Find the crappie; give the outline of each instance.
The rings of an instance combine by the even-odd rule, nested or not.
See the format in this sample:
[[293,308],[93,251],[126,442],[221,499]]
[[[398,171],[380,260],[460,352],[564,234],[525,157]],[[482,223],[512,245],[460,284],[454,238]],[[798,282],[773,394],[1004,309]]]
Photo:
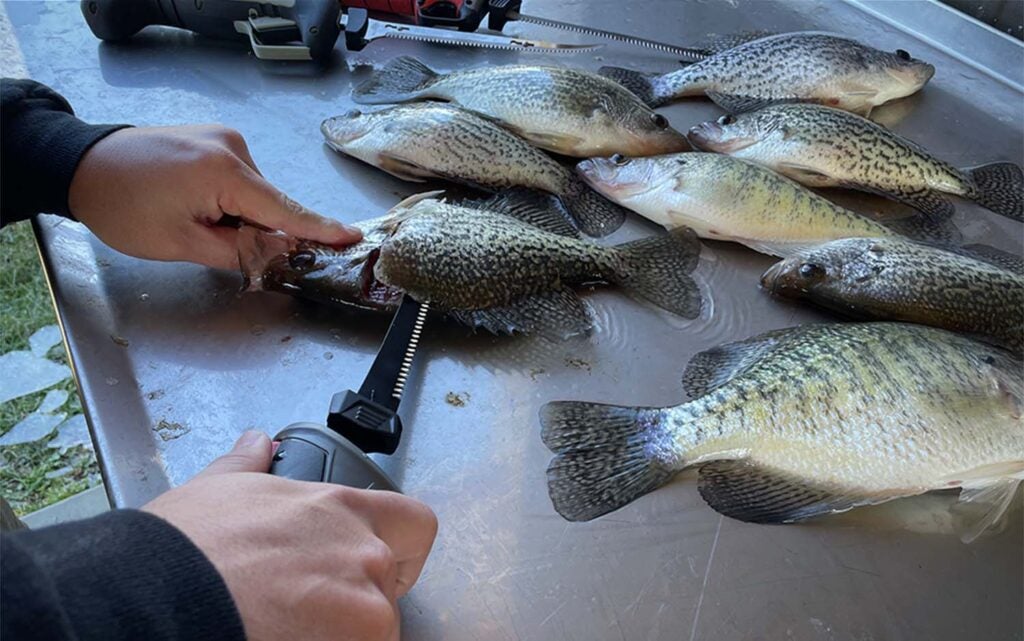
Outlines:
[[684,136],[669,126],[668,121],[619,84],[596,74],[568,68],[519,65],[492,66],[440,75],[413,58],[405,56],[394,59],[353,91],[353,100],[365,104],[391,103],[430,99],[447,101],[496,121],[536,146],[561,154],[578,157],[605,156],[617,153],[643,156],[687,150],[689,146]]
[[625,221],[625,212],[593,191],[571,171],[522,139],[490,121],[453,106],[437,103],[422,103],[398,106],[367,114],[355,111],[323,121],[321,130],[329,146],[338,151],[362,160],[404,180],[422,182],[430,178],[439,178],[492,191],[497,191],[518,186],[545,191],[559,196],[585,234],[596,236],[612,232]]
[[625,407],[583,402],[553,402],[541,409],[544,442],[556,455],[548,469],[549,492],[556,510],[569,520],[589,520],[621,507],[668,482],[680,469],[699,467],[699,492],[712,508],[729,517],[757,523],[785,523],[939,489],[962,488],[961,499],[990,503],[993,509],[968,539],[996,519],[1006,507],[1024,473],[1024,373],[1009,352],[936,328],[896,323],[812,324],[773,332],[699,353],[687,367],[683,384],[695,400],[670,408]]
[[662,75],[648,74],[615,67],[603,67],[599,73],[620,82],[649,104],[655,106],[687,96],[705,95],[729,112],[741,112],[780,102],[815,102],[867,115],[874,106],[918,92],[935,73],[932,65],[912,58],[906,51],[884,52],[836,35],[810,32],[795,32],[768,36],[739,44],[679,70]]
[[992,261],[993,248],[970,257],[970,248],[964,248],[965,255],[901,239],[840,239],[794,255],[772,266],[762,276],[761,285],[772,294],[783,298],[808,300],[826,308],[858,318],[915,322],[976,335],[995,342],[1019,353],[1024,349],[1024,272],[999,265],[1015,258],[1008,254],[1003,261]]
[[669,229],[681,225],[693,228],[700,237],[738,242],[767,255],[785,256],[830,240],[851,237],[886,237],[901,232],[939,237],[948,230],[930,228],[923,220],[900,220],[881,224],[839,206],[792,181],[756,164],[714,153],[687,153],[644,158],[628,158],[617,156],[607,159],[593,159],[581,162],[576,168],[594,188],[612,200]]
[[935,157],[918,145],[865,118],[840,110],[814,105],[773,105],[751,113],[725,116],[693,127],[688,134],[695,147],[759,163],[808,186],[851,188],[890,197],[936,218],[949,217],[954,211],[953,204],[942,194],[953,194],[973,201],[999,214],[1018,220],[1024,219],[1024,174],[1019,166],[1004,161],[969,169],[959,169]]
[[250,230],[240,253],[243,270],[254,289],[278,290],[321,301],[350,304],[381,310],[394,310],[404,292],[464,324],[497,333],[537,333],[564,336],[587,332],[593,324],[588,309],[570,287],[586,284],[609,284],[688,319],[698,316],[701,305],[698,287],[689,275],[698,262],[700,242],[687,230],[608,247],[581,240],[553,197],[515,189],[481,202],[449,203],[436,197],[439,192],[417,195],[403,201],[383,217],[356,224],[365,233],[361,243],[338,249],[305,242],[274,241],[275,236]]

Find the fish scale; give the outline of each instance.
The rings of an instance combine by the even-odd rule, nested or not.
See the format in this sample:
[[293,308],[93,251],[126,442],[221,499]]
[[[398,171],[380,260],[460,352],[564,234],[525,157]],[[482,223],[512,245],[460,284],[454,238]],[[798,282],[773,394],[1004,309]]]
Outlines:
[[801,252],[769,268],[762,278],[762,286],[773,295],[789,299],[806,300],[843,314],[860,318],[916,322],[985,337],[1018,353],[1024,352],[1024,275],[1021,271],[970,256],[971,247],[957,253],[896,238],[840,240]]
[[[699,353],[684,373],[684,383],[700,394],[695,400],[670,408],[639,408],[570,401],[558,401],[542,408],[543,439],[556,455],[548,469],[549,490],[556,509],[570,520],[586,520],[616,509],[668,482],[677,472],[698,466],[700,493],[718,512],[752,522],[783,523],[940,489],[963,487],[966,497],[990,487],[1012,491],[1024,476],[1024,424],[1020,415],[1024,398],[1024,371],[1009,352],[939,329],[900,323],[809,324],[771,332]],[[999,516],[993,512],[982,521],[987,527]]]
[[894,198],[935,218],[947,217],[953,213],[953,206],[942,194],[950,194],[974,200],[997,213],[1021,219],[1021,191],[1024,187],[1024,177],[1019,166],[1008,163],[996,163],[971,170],[959,169],[936,157],[918,144],[864,118],[843,111],[815,105],[776,105],[734,117],[724,117],[715,122],[704,122],[689,131],[690,141],[699,148],[724,153],[761,164],[807,185],[821,187],[837,186],[858,189]]
[[707,94],[726,109],[735,112],[775,102],[794,101],[819,102],[851,111],[866,113],[876,106],[893,99],[909,95],[920,89],[934,73],[933,66],[900,55],[871,48],[849,39],[823,33],[800,32],[773,35],[741,43],[677,71],[652,77],[613,67],[602,68],[602,73],[625,84],[654,106],[682,97]]

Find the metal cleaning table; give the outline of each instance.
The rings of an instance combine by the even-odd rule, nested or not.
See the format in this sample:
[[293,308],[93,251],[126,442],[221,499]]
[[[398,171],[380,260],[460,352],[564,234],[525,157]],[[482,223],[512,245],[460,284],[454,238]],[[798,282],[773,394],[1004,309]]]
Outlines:
[[[412,641],[481,639],[677,640],[681,639],[1021,640],[1024,614],[1022,515],[1018,504],[1004,530],[967,547],[949,532],[948,496],[926,496],[797,526],[756,526],[722,518],[702,503],[691,475],[591,523],[567,524],[551,509],[544,471],[550,456],[538,438],[537,409],[550,399],[593,399],[630,404],[674,404],[686,399],[678,381],[685,362],[699,350],[769,329],[826,318],[823,314],[769,300],[757,287],[757,277],[772,261],[735,245],[707,244],[698,273],[714,310],[694,322],[681,322],[610,291],[588,296],[602,325],[592,337],[546,347],[431,325],[403,409],[408,430],[398,454],[381,462],[408,493],[434,506],[442,526],[422,581],[403,603],[404,638]],[[40,226],[43,253],[110,496],[118,506],[136,506],[191,477],[249,427],[273,432],[294,421],[323,419],[331,393],[359,383],[386,328],[387,319],[323,309],[278,294],[237,295],[240,277],[192,266],[135,261],[107,249],[77,224],[46,217]],[[317,129],[321,119],[349,110],[351,86],[393,55],[413,54],[440,70],[530,60],[594,68],[605,63],[668,71],[676,61],[617,45],[567,58],[449,49],[406,42],[376,42],[361,53],[339,55],[330,69],[258,61],[243,48],[164,30],[145,33],[126,46],[101,45],[85,27],[76,2],[13,2],[6,5],[29,75],[62,91],[85,120],[153,125],[218,121],[242,130],[264,175],[304,204],[348,222],[375,216],[418,188],[327,150]],[[528,9],[543,15],[685,44],[714,31],[815,29],[840,32],[888,50],[902,48],[938,67],[933,81],[917,96],[879,110],[877,118],[959,166],[1024,158],[1024,56],[1018,43],[931,2],[652,1],[632,4],[611,0],[535,2]],[[960,202],[956,219],[970,239],[1021,252],[1022,225]],[[704,100],[692,100],[662,110],[680,130],[721,112]],[[613,241],[655,230],[633,220]],[[877,199],[844,197],[853,206],[878,207]],[[571,39],[523,25],[520,33]]]

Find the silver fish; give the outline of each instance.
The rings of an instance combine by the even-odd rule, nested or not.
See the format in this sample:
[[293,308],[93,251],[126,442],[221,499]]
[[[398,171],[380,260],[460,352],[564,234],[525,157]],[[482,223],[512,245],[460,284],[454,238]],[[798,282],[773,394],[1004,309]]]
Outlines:
[[740,112],[782,102],[815,102],[866,115],[875,107],[891,100],[911,95],[922,88],[934,74],[934,66],[913,58],[906,51],[884,52],[845,38],[829,34],[809,32],[796,32],[768,36],[739,44],[679,70],[661,75],[647,74],[615,67],[603,67],[600,73],[623,84],[652,106],[689,96],[705,95],[729,112]]
[[617,153],[648,155],[689,150],[685,136],[673,129],[665,117],[657,113],[619,84],[595,74],[570,68],[520,65],[495,66],[438,74],[415,59],[407,56],[395,58],[354,90],[353,98],[357,103],[370,104],[394,103],[432,99],[447,101],[496,121],[536,146],[561,154],[578,157],[605,156]]
[[790,180],[754,163],[714,153],[685,153],[644,158],[613,157],[583,161],[576,167],[587,182],[608,198],[669,229],[680,225],[693,228],[702,238],[738,242],[768,255],[785,256],[830,240],[853,237],[886,237],[902,233],[937,241],[954,242],[958,240],[955,230],[947,225],[938,227],[915,218],[880,223],[841,207]]
[[893,198],[938,219],[952,215],[955,207],[943,194],[951,194],[971,200],[999,214],[1018,220],[1024,219],[1024,173],[1018,165],[1006,162],[993,163],[971,169],[959,169],[935,157],[922,147],[865,118],[840,110],[814,105],[773,105],[754,112],[727,116],[695,126],[688,134],[694,146],[762,164],[807,186],[852,188]]
[[328,144],[334,149],[375,166],[401,179],[416,182],[438,178],[493,191],[517,187],[541,190],[557,195],[576,220],[584,233],[595,236],[609,234],[625,221],[625,212],[589,188],[577,175],[519,137],[488,120],[453,106],[440,103],[418,103],[398,106],[371,113],[362,113],[357,110],[323,121],[321,130]]
[[[837,240],[799,253],[775,264],[764,273],[760,284],[773,295],[787,299],[806,300],[848,316],[877,320],[895,320],[925,324],[979,336],[1019,353],[1024,352],[1024,274],[1021,270],[1019,257],[1005,254],[997,259],[999,252],[993,248],[968,247],[957,253],[897,238]],[[1005,266],[1014,260],[1019,263],[1016,269]]]
[[588,332],[593,322],[590,313],[571,287],[587,284],[608,284],[688,319],[698,316],[701,305],[699,290],[689,274],[699,261],[700,243],[688,229],[609,247],[582,241],[553,196],[513,189],[485,201],[446,202],[436,191],[407,198],[383,217],[356,224],[364,233],[363,241],[349,247],[334,248],[249,230],[240,251],[241,263],[251,289],[276,290],[315,300],[386,311],[395,309],[403,293],[431,304],[431,309],[470,326],[482,328],[497,334],[536,333],[561,337]]
[[811,324],[772,332],[697,354],[687,368],[683,384],[694,400],[674,407],[632,407],[565,401],[550,403],[540,410],[544,442],[556,455],[548,469],[549,493],[557,511],[569,520],[589,520],[623,506],[668,482],[678,471],[699,467],[698,490],[711,507],[726,516],[755,523],[787,523],[936,490],[961,488],[961,500],[990,505],[987,515],[963,534],[969,541],[1004,513],[1024,474],[1024,369],[1007,351],[942,330],[918,325],[893,323]]

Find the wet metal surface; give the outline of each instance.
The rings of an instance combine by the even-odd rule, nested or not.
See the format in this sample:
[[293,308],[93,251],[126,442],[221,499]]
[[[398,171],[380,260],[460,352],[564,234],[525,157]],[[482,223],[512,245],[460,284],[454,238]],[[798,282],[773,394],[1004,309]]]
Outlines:
[[[438,512],[442,530],[421,582],[403,603],[404,637],[413,641],[488,639],[672,640],[716,639],[1021,639],[1023,520],[1018,505],[1004,531],[966,547],[950,532],[947,496],[927,496],[798,526],[755,526],[724,519],[704,505],[689,475],[613,514],[589,523],[567,524],[549,506],[544,473],[549,457],[538,436],[537,408],[550,399],[586,399],[633,404],[673,404],[685,400],[678,378],[691,355],[720,342],[827,316],[770,300],[756,288],[759,274],[772,260],[735,245],[707,244],[697,276],[714,303],[700,320],[684,322],[610,291],[588,296],[602,325],[592,337],[551,346],[474,336],[456,328],[429,326],[403,409],[407,430],[399,452],[381,464],[409,494],[425,500]],[[141,262],[111,252],[75,223],[47,217],[39,223],[53,286],[112,500],[119,506],[136,506],[193,475],[249,427],[273,432],[294,421],[322,421],[332,392],[359,384],[386,329],[387,319],[317,308],[277,294],[236,296],[240,277],[192,266]],[[6,5],[30,75],[62,91],[85,120],[149,125],[219,121],[242,130],[264,175],[304,204],[348,222],[375,216],[418,188],[331,152],[320,142],[319,121],[351,109],[350,87],[392,55],[415,54],[439,70],[528,59],[594,68],[604,63],[669,71],[673,60],[618,46],[574,57],[534,57],[385,42],[337,59],[329,70],[258,61],[244,49],[165,30],[145,34],[126,46],[100,45],[82,22],[77,2],[14,2]],[[532,13],[683,43],[710,33],[753,29],[838,31],[886,49],[904,48],[939,69],[922,94],[879,110],[876,118],[959,166],[1024,157],[1021,48],[935,4],[902,3],[782,2],[768,1],[646,2],[644,11],[622,16],[622,2],[528,2]],[[957,221],[970,239],[1021,252],[1022,225],[959,201]],[[680,131],[720,111],[705,100],[692,100],[662,110]],[[832,195],[862,210],[885,206],[879,199]],[[573,36],[520,25],[516,31],[571,41]],[[634,220],[613,241],[655,229]],[[903,32],[893,14],[915,21]],[[936,42],[954,43],[968,53],[948,51]]]

